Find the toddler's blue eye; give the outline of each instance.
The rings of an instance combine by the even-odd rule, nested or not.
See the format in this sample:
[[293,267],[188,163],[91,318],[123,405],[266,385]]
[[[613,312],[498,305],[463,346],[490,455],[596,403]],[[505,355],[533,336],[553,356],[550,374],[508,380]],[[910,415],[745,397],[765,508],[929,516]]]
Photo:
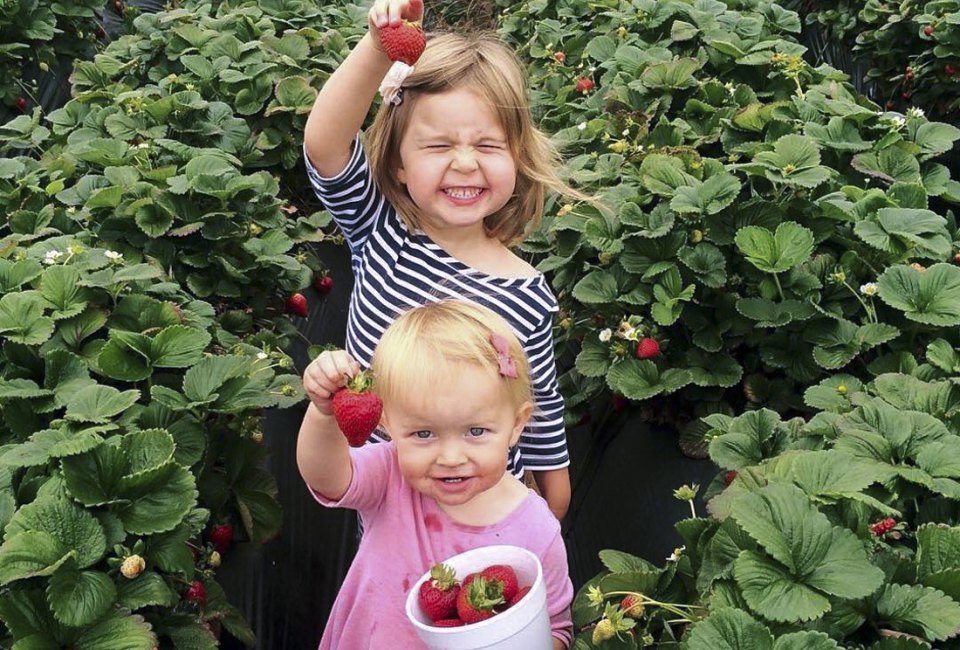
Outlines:
[[417,431],[413,434],[416,438],[421,439],[427,439],[431,437],[432,433],[428,430],[420,430],[422,431]]
[[486,431],[486,429],[482,427],[471,427],[469,431],[470,435],[476,437],[482,436]]

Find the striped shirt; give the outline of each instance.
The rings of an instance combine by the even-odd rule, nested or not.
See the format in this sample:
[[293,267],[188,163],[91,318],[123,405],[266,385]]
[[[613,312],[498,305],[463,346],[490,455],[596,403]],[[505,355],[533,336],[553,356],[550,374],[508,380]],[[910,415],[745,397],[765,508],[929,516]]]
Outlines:
[[510,458],[509,470],[519,478],[525,467],[535,471],[564,468],[570,464],[563,421],[564,403],[558,389],[552,334],[553,315],[559,310],[556,299],[542,273],[527,277],[496,277],[477,271],[447,253],[420,230],[411,233],[373,181],[368,162],[358,135],[353,144],[352,155],[344,170],[332,178],[321,177],[305,155],[308,176],[316,194],[342,231],[350,248],[355,281],[349,307],[345,349],[364,367],[369,367],[375,347],[383,333],[396,317],[413,307],[446,299],[472,300],[500,314],[515,332],[529,359],[535,406],[533,414]]

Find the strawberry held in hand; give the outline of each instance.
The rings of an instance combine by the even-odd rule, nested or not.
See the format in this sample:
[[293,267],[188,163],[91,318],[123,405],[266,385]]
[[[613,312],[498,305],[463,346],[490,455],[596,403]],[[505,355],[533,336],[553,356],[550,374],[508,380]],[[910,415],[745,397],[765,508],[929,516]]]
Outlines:
[[426,616],[436,624],[439,621],[455,617],[457,609],[457,598],[461,589],[452,567],[442,563],[432,566],[430,573],[430,578],[422,583],[419,590],[419,605]]
[[404,21],[397,25],[388,25],[380,28],[380,44],[390,60],[395,62],[399,61],[409,65],[414,65],[424,51],[426,44],[425,36],[418,22]]
[[352,378],[346,386],[335,393],[332,400],[332,411],[339,427],[352,447],[361,447],[370,435],[378,426],[382,411],[382,401],[378,395],[371,390],[372,384],[372,376],[368,371],[364,371]]

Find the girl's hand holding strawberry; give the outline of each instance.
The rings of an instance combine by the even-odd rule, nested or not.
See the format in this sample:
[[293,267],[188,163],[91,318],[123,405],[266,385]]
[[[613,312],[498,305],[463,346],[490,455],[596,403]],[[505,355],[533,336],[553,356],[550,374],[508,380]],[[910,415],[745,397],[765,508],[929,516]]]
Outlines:
[[333,414],[332,400],[335,393],[347,384],[349,379],[359,374],[361,369],[358,363],[344,350],[323,351],[316,359],[310,363],[304,372],[303,383],[304,390],[317,410],[321,413],[328,416]]
[[374,44],[382,49],[381,42],[381,28],[390,27],[397,27],[405,21],[409,23],[420,23],[423,17],[424,9],[423,0],[377,0],[368,12],[368,25]]

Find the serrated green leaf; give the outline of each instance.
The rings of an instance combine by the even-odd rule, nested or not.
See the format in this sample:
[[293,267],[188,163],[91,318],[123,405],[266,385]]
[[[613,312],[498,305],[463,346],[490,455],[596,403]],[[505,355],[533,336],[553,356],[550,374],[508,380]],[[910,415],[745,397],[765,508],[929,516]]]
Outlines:
[[876,603],[877,614],[895,629],[921,635],[925,638],[940,641],[957,634],[960,630],[960,604],[948,597],[938,590],[926,587],[898,584],[887,584],[881,592]]
[[74,421],[98,423],[105,423],[134,405],[140,397],[140,390],[133,389],[122,392],[113,387],[98,384],[83,388],[67,401],[66,418]]
[[0,585],[6,585],[14,581],[28,578],[51,575],[65,562],[74,556],[77,552],[68,549],[56,538],[49,533],[41,530],[29,530],[13,533],[8,532],[5,540],[0,549]]
[[87,568],[101,559],[106,549],[106,538],[102,527],[97,520],[90,512],[63,498],[38,498],[32,502],[21,507],[13,516],[7,526],[5,533],[9,537],[21,532],[38,531],[50,535],[63,549],[74,553],[79,569]]
[[55,616],[63,624],[74,627],[80,627],[89,625],[98,619],[116,602],[116,588],[112,580],[105,574],[99,571],[80,571],[74,562],[70,561],[61,566],[52,576],[47,587],[48,601]]
[[770,273],[777,273],[789,270],[808,259],[813,251],[814,241],[811,231],[793,222],[784,222],[779,225],[774,233],[760,226],[749,226],[739,229],[734,240],[738,248],[746,257],[748,261],[762,271]]
[[878,280],[878,294],[883,301],[892,307],[901,310],[908,319],[922,323],[940,326],[955,326],[960,324],[960,267],[943,263],[932,265],[922,272],[905,265],[898,265],[887,268]]
[[684,650],[771,650],[773,646],[773,637],[767,628],[742,610],[730,608],[717,608],[706,618],[694,624],[684,645]]

